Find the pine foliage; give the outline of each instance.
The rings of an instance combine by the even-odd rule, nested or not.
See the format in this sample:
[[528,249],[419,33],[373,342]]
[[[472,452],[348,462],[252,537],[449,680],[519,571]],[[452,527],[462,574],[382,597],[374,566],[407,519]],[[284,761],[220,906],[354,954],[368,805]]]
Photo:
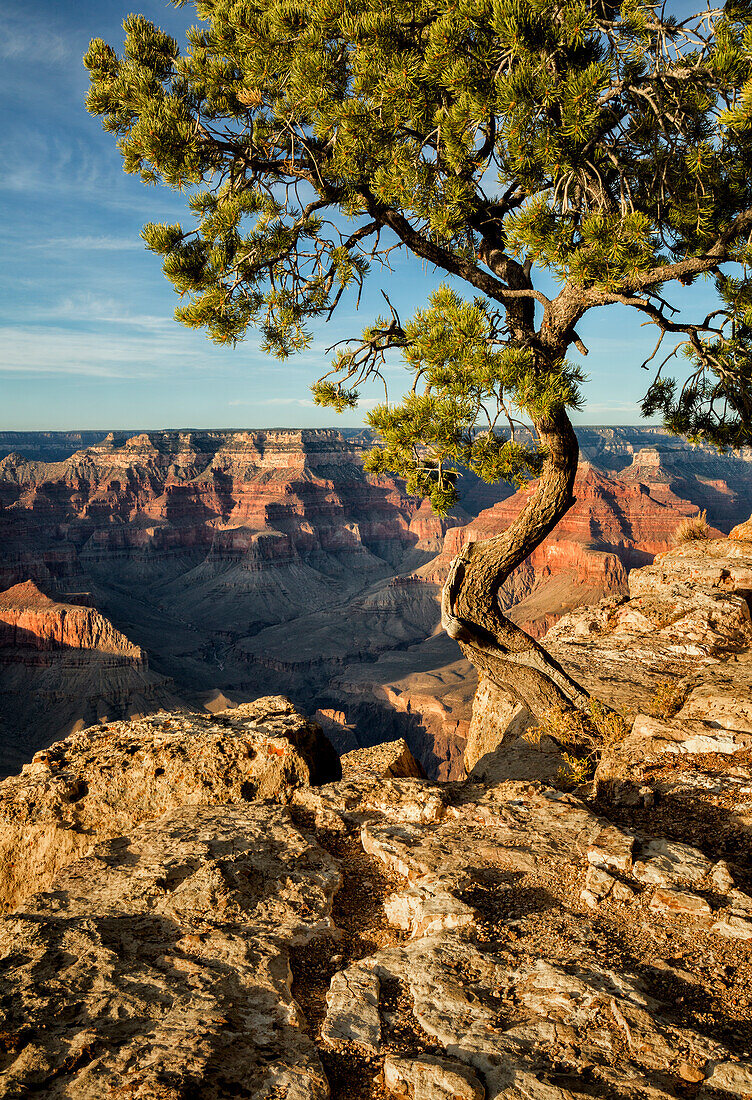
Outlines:
[[[370,469],[398,471],[441,512],[452,506],[457,469],[469,468],[488,481],[536,476],[542,452],[515,442],[515,418],[521,413],[536,426],[557,410],[577,406],[583,374],[567,362],[579,319],[589,310],[619,303],[634,307],[668,339],[668,352],[645,398],[645,414],[660,413],[669,429],[726,447],[752,442],[752,284],[747,277],[752,226],[752,3],[736,0],[679,20],[660,5],[629,0],[617,6],[598,0],[260,0],[192,0],[199,23],[190,30],[185,50],[141,15],[127,17],[122,56],[101,40],[93,40],[84,60],[92,79],[87,106],[116,137],[126,171],[185,192],[190,214],[186,225],[147,225],[142,234],[181,298],[177,319],[225,344],[240,340],[250,326],[261,329],[267,350],[283,358],[309,345],[313,319],[326,317],[398,248],[452,278],[404,325],[393,307],[336,355],[330,372],[313,387],[316,402],[341,410],[355,406],[363,381],[382,375],[389,357],[399,353],[412,378],[404,400],[376,408],[368,418],[384,442],[369,458]],[[685,322],[666,298],[667,290],[698,278],[715,279],[719,311]],[[555,275],[561,290],[549,299],[535,283],[543,269]],[[684,381],[663,373],[677,352],[689,362]]]

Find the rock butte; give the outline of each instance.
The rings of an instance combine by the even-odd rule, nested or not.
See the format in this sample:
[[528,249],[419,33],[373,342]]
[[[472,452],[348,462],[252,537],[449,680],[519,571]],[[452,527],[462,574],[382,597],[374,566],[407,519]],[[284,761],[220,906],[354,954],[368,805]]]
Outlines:
[[589,672],[602,697],[633,699],[634,720],[600,745],[595,783],[570,791],[567,777],[551,770],[568,745],[553,717],[531,740],[519,715],[510,714],[466,781],[440,783],[423,778],[403,741],[347,753],[341,780],[326,774],[336,760],[318,731],[281,698],[267,698],[219,716],[165,715],[72,735],[0,785],[0,840],[30,861],[18,877],[3,858],[8,913],[0,919],[0,1002],[3,1006],[0,1095],[98,1100],[113,1096],[273,1100],[592,1100],[593,1096],[633,1100],[746,1100],[752,1093],[752,627],[749,607],[752,543],[744,526],[734,537],[686,543],[630,575],[630,594],[568,614],[550,635],[561,659]]

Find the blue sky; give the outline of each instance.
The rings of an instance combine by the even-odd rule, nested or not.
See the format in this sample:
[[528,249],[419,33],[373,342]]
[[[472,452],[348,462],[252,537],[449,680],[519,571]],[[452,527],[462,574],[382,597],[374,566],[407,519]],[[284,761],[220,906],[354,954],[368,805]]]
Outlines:
[[[364,408],[341,417],[313,406],[307,386],[325,369],[327,345],[359,330],[384,305],[378,290],[383,285],[405,318],[441,279],[415,261],[405,261],[383,277],[375,271],[358,313],[346,301],[334,322],[318,330],[312,349],[284,363],[263,355],[254,336],[234,349],[217,348],[201,333],[186,331],[172,319],[177,299],[161,272],[160,259],[145,250],[138,234],[146,221],[180,221],[185,207],[179,197],[124,174],[113,140],[83,108],[88,79],[81,60],[91,37],[101,37],[120,49],[123,17],[137,9],[181,40],[194,8],[175,9],[165,0],[0,0],[0,288],[0,430],[93,428],[358,425]],[[639,318],[630,311],[611,308],[588,316],[579,330],[589,348],[587,406],[577,418],[581,423],[636,423],[647,376],[638,365],[652,349],[653,329],[639,328]],[[393,396],[402,393],[401,367],[394,367]],[[689,292],[701,304],[708,294],[701,286]]]

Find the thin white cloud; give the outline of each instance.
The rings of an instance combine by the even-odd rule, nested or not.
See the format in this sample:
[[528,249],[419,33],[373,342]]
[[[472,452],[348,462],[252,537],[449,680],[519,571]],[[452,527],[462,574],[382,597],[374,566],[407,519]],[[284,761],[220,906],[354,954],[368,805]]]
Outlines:
[[277,405],[312,408],[315,407],[315,403],[311,400],[295,398],[287,398],[275,397],[264,399],[235,399],[228,402],[228,407],[253,406],[268,406]]
[[7,325],[0,326],[0,374],[33,375],[79,375],[104,378],[148,378],[190,372],[204,373],[209,363],[207,355],[189,344],[175,325],[170,333],[136,332],[129,334],[115,334],[109,331],[87,332],[55,326]]
[[34,242],[30,247],[47,251],[68,250],[101,251],[118,251],[145,250],[145,245],[138,237],[115,237],[103,235],[101,236],[80,236],[60,237]]
[[41,64],[52,65],[61,65],[69,62],[77,55],[73,41],[60,32],[49,26],[48,20],[40,15],[36,19],[27,12],[9,11],[4,7],[2,12],[3,22],[3,32],[0,36],[0,59],[6,61],[27,61],[36,68]]
[[607,402],[587,402],[581,411],[580,416],[584,415],[588,413],[605,411],[612,412],[616,411],[633,412],[638,412],[640,404],[636,401],[621,401],[615,400]]
[[78,325],[85,324],[100,324],[110,326],[120,326],[173,336],[180,329],[171,314],[158,315],[130,313],[116,298],[105,298],[85,293],[69,296],[39,315],[35,315],[37,320],[64,320]]
[[82,198],[92,195],[106,203],[109,199],[109,191],[115,182],[117,164],[115,160],[105,162],[101,154],[79,136],[69,133],[64,137],[37,131],[26,132],[22,145],[13,133],[7,134],[0,143],[0,155],[3,161],[3,171],[0,186],[4,191],[27,194],[73,194]]
[[[228,407],[253,406],[289,406],[309,408],[319,408],[313,400],[289,397],[273,397],[264,399],[234,399],[228,402]],[[361,399],[358,404],[358,408],[363,409],[373,408],[380,403],[377,399]]]

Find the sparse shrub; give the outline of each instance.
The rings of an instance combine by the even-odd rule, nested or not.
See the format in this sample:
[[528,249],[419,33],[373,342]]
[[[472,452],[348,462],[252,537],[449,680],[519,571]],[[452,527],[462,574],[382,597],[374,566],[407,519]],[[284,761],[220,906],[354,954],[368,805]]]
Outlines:
[[542,725],[538,725],[536,726],[532,726],[523,732],[522,738],[531,744],[539,744],[543,733]]
[[628,730],[628,725],[622,716],[594,698],[590,700],[589,712],[552,708],[544,714],[539,725],[528,730],[523,736],[531,743],[538,743],[544,734],[552,737],[560,746],[565,764],[558,769],[557,776],[562,786],[572,789],[592,781],[602,752],[623,739]]
[[565,764],[557,769],[557,777],[561,785],[569,789],[574,789],[580,786],[591,782],[594,776],[597,763],[593,753],[581,759],[571,753],[562,753]]
[[672,539],[676,545],[692,541],[706,539],[710,538],[710,526],[707,521],[707,511],[703,510],[698,516],[687,518],[681,521],[674,532]]
[[599,751],[611,747],[621,741],[627,734],[629,727],[622,715],[607,707],[594,697],[590,699],[590,717],[599,737]]
[[531,743],[539,743],[544,734],[552,737],[561,745],[575,746],[581,745],[587,736],[586,723],[586,716],[579,711],[554,707],[544,713],[538,726],[528,729],[523,736]]
[[665,719],[672,719],[682,707],[688,696],[691,689],[689,684],[683,680],[664,679],[657,683],[654,695],[649,707],[649,713],[654,717]]

